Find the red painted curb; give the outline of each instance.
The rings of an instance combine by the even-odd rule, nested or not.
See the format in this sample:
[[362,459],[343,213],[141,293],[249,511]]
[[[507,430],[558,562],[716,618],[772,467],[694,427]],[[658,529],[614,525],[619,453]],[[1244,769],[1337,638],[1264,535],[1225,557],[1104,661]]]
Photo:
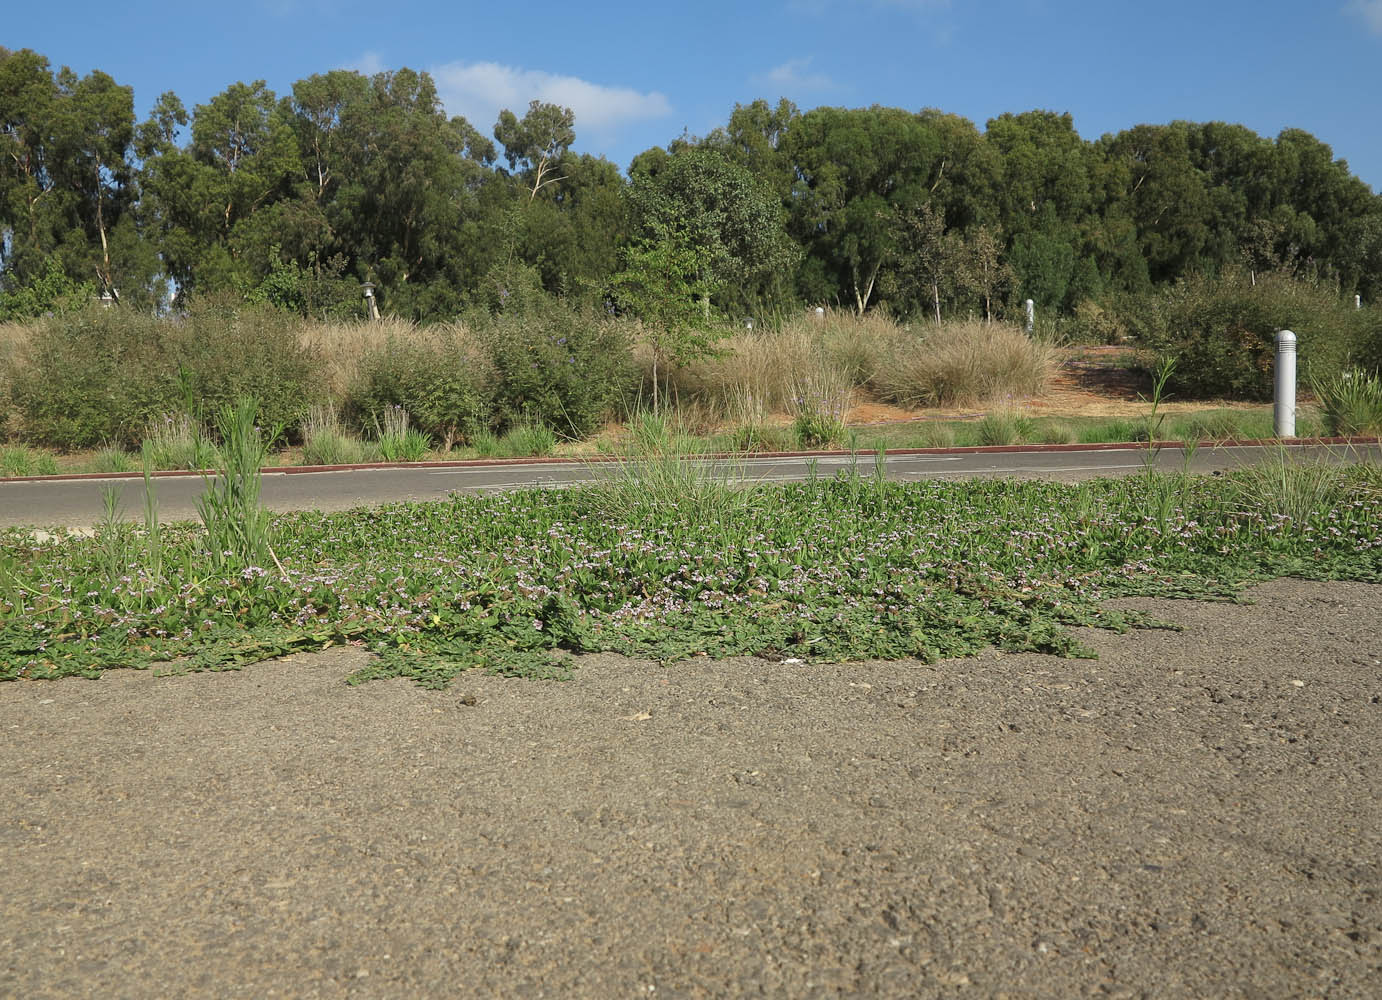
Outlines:
[[[409,468],[479,468],[546,464],[583,465],[634,461],[630,456],[587,456],[583,457],[533,457],[509,459],[476,459],[403,463],[374,462],[349,465],[269,467],[259,470],[266,475],[281,474],[286,475]],[[1152,441],[1079,444],[1045,444],[903,449],[887,449],[885,455],[980,454],[997,453],[1090,452],[1119,450],[1145,450],[1153,446]],[[1382,445],[1380,437],[1324,438],[1292,439],[1288,442],[1273,439],[1253,440],[1199,441],[1195,446],[1210,448],[1284,447],[1291,448],[1326,445]],[[847,457],[852,454],[838,449],[793,452],[714,453],[687,457],[711,459],[773,459]],[[80,481],[143,478],[141,473],[86,473],[40,476],[0,477],[0,482]],[[169,470],[152,473],[155,480],[215,474],[212,470]],[[1184,448],[1184,441],[1156,441],[1157,448]],[[869,451],[851,453],[865,460],[877,453]]]

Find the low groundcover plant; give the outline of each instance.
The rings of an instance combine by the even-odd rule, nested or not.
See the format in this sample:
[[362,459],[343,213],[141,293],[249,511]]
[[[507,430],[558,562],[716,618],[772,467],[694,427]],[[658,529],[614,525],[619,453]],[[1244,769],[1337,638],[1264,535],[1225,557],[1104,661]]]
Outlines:
[[206,531],[189,523],[161,527],[157,568],[132,527],[124,549],[73,536],[45,543],[15,528],[0,535],[0,679],[94,676],[116,667],[222,668],[350,642],[377,653],[351,680],[404,675],[436,688],[472,667],[531,677],[564,676],[575,653],[608,651],[672,662],[694,655],[770,654],[820,661],[961,656],[988,647],[1090,656],[1068,627],[1086,625],[1119,630],[1164,625],[1139,612],[1111,610],[1100,602],[1115,595],[1231,598],[1249,581],[1284,575],[1382,581],[1382,471],[1362,464],[1323,472],[1302,466],[1294,476],[1320,479],[1306,510],[1250,472],[1211,478],[1154,474],[1076,484],[1041,482],[892,483],[860,472],[798,484],[757,486],[754,502],[737,503],[732,517],[707,519],[673,502],[593,508],[582,490],[528,490],[340,513],[298,513],[273,517],[271,559],[225,557],[214,569],[204,559]]

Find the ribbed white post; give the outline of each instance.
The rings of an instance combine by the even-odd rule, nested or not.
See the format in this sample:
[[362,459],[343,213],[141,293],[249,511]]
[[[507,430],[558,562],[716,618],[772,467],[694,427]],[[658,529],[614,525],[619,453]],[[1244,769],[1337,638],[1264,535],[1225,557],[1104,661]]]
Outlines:
[[1274,428],[1277,439],[1295,438],[1296,369],[1297,347],[1297,338],[1291,330],[1280,330],[1276,336],[1275,398],[1274,405]]
[[1030,298],[1025,300],[1025,329],[1028,334],[1032,333],[1034,328],[1035,314],[1034,300]]

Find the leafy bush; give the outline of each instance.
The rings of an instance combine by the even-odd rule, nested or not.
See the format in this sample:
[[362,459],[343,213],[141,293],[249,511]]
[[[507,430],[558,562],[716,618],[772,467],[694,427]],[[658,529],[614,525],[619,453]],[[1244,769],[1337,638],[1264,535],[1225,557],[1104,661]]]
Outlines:
[[495,399],[495,413],[500,427],[540,422],[564,437],[578,439],[589,435],[630,397],[635,381],[631,344],[624,325],[546,296],[533,296],[492,317],[480,332],[499,375]]
[[1116,308],[1108,308],[1092,300],[1084,300],[1076,306],[1073,316],[1066,322],[1063,340],[1070,343],[1111,345],[1122,343],[1129,339],[1130,333],[1124,320]]
[[1284,274],[1257,275],[1255,281],[1245,274],[1233,272],[1216,277],[1195,277],[1151,295],[1128,300],[1123,319],[1139,341],[1156,353],[1159,361],[1174,360],[1175,368],[1167,389],[1182,396],[1265,400],[1272,397],[1276,332],[1290,328],[1297,336],[1301,371],[1320,379],[1340,373],[1363,341],[1365,319],[1330,286]]
[[1353,363],[1367,372],[1382,373],[1382,308],[1372,305],[1358,312],[1356,318],[1359,329],[1358,337],[1354,347],[1352,359]]
[[443,442],[446,449],[459,440],[469,440],[491,425],[497,375],[487,348],[462,326],[447,326],[389,335],[382,344],[368,348],[359,363],[359,376],[350,390],[348,406],[358,424],[367,427],[393,407],[405,408],[419,431]]
[[227,307],[213,302],[193,308],[183,320],[168,322],[152,321],[171,333],[172,373],[185,372],[183,391],[191,394],[201,412],[208,416],[238,406],[243,399],[256,399],[261,427],[280,427],[289,436],[297,437],[308,408],[323,399],[324,388],[318,356],[300,341],[301,318],[267,306]]
[[265,307],[226,309],[205,305],[179,318],[161,319],[120,308],[96,308],[40,321],[4,365],[9,401],[18,415],[21,434],[30,441],[68,450],[104,444],[138,445],[149,422],[169,413],[187,412],[189,405],[203,413],[213,413],[245,396],[260,398],[260,418],[267,424],[295,429],[308,405],[319,396],[315,356],[298,342],[294,318]]

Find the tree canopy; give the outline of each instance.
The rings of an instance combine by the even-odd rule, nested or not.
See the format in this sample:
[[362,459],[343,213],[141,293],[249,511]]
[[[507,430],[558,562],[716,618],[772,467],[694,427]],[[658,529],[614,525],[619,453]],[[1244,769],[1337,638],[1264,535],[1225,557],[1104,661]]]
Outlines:
[[626,176],[609,160],[573,151],[580,123],[569,108],[534,100],[520,113],[504,108],[490,130],[446,113],[430,75],[405,68],[369,75],[342,70],[307,76],[279,96],[262,81],[236,82],[190,112],[174,93],[163,94],[144,122],[135,121],[133,91],[97,69],[81,77],[32,51],[0,49],[0,310],[32,309],[58,294],[106,294],[131,307],[157,307],[171,287],[181,297],[235,294],[316,313],[361,309],[360,282],[373,281],[385,310],[419,319],[444,319],[474,302],[485,276],[501,266],[529,267],[548,292],[642,303],[633,290],[666,285],[732,315],[808,303],[934,316],[948,311],[998,315],[1029,297],[1052,310],[1235,267],[1310,273],[1371,301],[1382,291],[1382,200],[1316,137],[1292,128],[1273,138],[1224,122],[1137,124],[1091,141],[1080,136],[1070,115],[1041,109],[1000,115],[983,126],[938,109],[798,107],[786,100],[735,105],[723,126],[701,138],[685,135],[635,156]]

